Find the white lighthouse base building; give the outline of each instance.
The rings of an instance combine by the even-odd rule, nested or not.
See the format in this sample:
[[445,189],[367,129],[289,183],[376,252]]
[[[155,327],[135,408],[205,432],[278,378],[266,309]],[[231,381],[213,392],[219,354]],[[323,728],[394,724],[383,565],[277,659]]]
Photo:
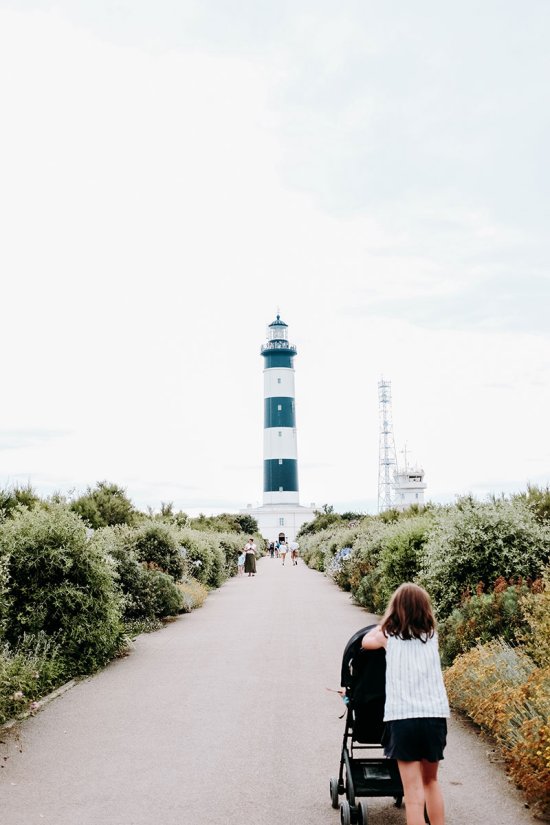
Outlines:
[[302,525],[315,519],[315,506],[307,507],[294,504],[280,504],[267,505],[255,507],[249,505],[246,509],[240,510],[241,514],[249,515],[257,520],[259,532],[267,541],[277,541],[282,534],[287,541],[294,541]]

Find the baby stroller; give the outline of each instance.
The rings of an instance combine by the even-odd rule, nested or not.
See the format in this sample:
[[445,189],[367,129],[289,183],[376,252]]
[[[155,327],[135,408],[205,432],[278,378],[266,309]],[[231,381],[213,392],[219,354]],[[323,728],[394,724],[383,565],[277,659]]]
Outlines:
[[[356,632],[347,643],[343,656],[341,676],[341,686],[346,689],[347,708],[345,729],[338,778],[332,777],[330,781],[330,792],[332,807],[340,810],[341,825],[367,825],[367,803],[362,797],[394,797],[396,808],[401,806],[404,792],[396,760],[386,758],[381,750],[381,739],[383,731],[383,715],[385,699],[385,649],[363,650],[361,644],[363,637],[374,625],[370,625]],[[338,797],[344,793],[346,798],[341,804]]]

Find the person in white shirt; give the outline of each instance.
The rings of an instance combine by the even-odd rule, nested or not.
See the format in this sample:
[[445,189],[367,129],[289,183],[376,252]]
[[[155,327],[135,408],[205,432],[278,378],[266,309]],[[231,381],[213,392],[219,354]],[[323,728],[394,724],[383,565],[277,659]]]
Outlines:
[[285,565],[286,553],[287,555],[288,550],[288,546],[285,541],[281,541],[279,544],[279,555],[282,559],[282,564]]
[[249,577],[256,574],[256,544],[251,536],[244,548],[245,557],[244,572],[248,574]]
[[437,777],[439,764],[446,744],[447,722],[450,712],[441,670],[435,620],[428,593],[416,584],[404,583],[394,592],[380,624],[365,635],[362,642],[363,649],[386,648],[386,694],[384,712],[385,727],[382,742],[386,756],[397,760],[404,789],[407,825],[424,825],[424,806],[426,806],[431,825],[444,825],[444,803]]

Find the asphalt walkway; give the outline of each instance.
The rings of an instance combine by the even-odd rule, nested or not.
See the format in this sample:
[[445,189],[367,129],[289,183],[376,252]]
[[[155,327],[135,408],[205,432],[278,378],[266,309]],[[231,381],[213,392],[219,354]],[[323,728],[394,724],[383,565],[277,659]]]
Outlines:
[[[156,632],[139,637],[130,656],[113,662],[104,671],[82,682],[19,726],[17,734],[0,735],[0,824],[7,825],[239,825],[254,822],[271,825],[339,825],[339,813],[330,807],[329,777],[338,771],[344,720],[338,718],[344,707],[338,697],[324,689],[338,686],[342,651],[350,635],[372,619],[324,576],[308,569],[301,561],[297,567],[267,557],[258,562],[258,576],[234,578],[208,597],[204,607]],[[446,801],[448,825],[521,825],[534,822],[520,795],[508,784],[501,765],[490,762],[490,747],[466,724],[453,720],[441,776]],[[395,809],[390,798],[371,802],[369,825],[405,825],[405,811]]]

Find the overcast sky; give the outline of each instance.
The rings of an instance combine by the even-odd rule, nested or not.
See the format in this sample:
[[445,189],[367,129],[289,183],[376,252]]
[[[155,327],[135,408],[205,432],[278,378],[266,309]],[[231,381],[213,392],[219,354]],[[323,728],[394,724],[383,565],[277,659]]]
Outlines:
[[428,500],[452,502],[457,494],[507,493],[550,482],[550,321],[549,170],[550,6],[546,0],[464,0],[460,3],[358,0],[340,3],[323,0],[56,0],[0,0],[0,250],[2,358],[0,420],[0,485],[31,483],[39,493],[80,491],[102,479],[121,484],[140,508],[169,501],[191,514],[237,509],[262,502],[263,378],[260,348],[278,308],[296,346],[296,400],[301,503],[376,512],[379,452],[378,380],[391,380],[396,445],[424,467]]

